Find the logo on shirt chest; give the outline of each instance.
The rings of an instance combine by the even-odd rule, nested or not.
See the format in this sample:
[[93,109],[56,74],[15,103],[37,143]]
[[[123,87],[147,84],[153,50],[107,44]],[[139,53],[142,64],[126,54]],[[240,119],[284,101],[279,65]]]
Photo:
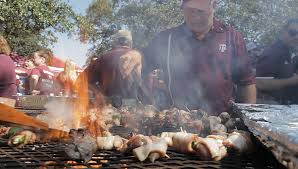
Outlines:
[[227,45],[225,44],[219,44],[219,50],[222,54],[223,53],[227,50]]

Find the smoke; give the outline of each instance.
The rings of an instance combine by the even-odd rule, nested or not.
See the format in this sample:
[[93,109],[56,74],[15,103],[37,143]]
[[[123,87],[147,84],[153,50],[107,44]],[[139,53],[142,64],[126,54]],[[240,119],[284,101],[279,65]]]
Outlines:
[[[192,56],[198,51],[194,51],[194,47],[191,43],[195,43],[194,41],[190,41],[191,33],[189,37],[187,35],[183,38],[176,39],[175,35],[173,33],[173,37],[171,45],[168,63],[169,68],[168,72],[169,80],[172,80],[173,86],[170,90],[173,90],[173,100],[176,107],[183,109],[195,109],[199,108],[209,112],[212,111],[209,104],[204,95],[204,89],[201,84],[199,77],[198,79],[198,74],[197,70],[200,65],[196,63],[196,61]],[[202,47],[197,46],[198,49]],[[206,76],[210,76],[208,73]],[[208,49],[205,50],[208,51]]]
[[66,98],[62,98],[56,97],[58,98],[53,98],[45,105],[46,111],[46,112],[48,112],[41,115],[40,114],[37,118],[43,121],[48,124],[50,128],[62,130],[67,132],[76,124],[73,124],[74,119],[73,114],[74,110],[71,99]]

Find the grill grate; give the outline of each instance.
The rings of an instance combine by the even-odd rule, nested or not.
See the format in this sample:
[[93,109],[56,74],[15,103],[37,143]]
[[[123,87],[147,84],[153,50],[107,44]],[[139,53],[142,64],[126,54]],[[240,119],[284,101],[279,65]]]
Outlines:
[[242,156],[232,153],[221,161],[217,162],[211,161],[198,161],[195,157],[178,153],[171,150],[168,151],[168,155],[172,158],[168,159],[160,159],[154,163],[146,162],[137,162],[133,156],[125,155],[112,151],[101,151],[96,153],[88,164],[83,164],[77,161],[71,160],[64,155],[63,150],[63,144],[59,143],[51,143],[47,144],[41,144],[27,145],[21,149],[4,145],[0,145],[0,169],[20,168],[24,168],[28,169],[35,168],[41,169],[46,168],[107,168],[111,169],[126,168],[137,168],[141,169],[154,168],[164,168],[168,169],[172,168],[189,169],[195,169],[199,168],[204,169],[243,169],[241,168],[250,169],[277,169],[279,168],[284,169],[270,154],[268,155],[266,151],[249,156]]

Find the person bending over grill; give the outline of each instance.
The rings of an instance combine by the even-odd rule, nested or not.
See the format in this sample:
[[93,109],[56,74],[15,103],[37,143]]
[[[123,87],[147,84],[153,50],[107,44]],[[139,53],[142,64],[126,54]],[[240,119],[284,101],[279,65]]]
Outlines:
[[33,60],[36,67],[32,69],[31,73],[29,77],[29,81],[30,93],[33,95],[49,95],[49,94],[54,92],[54,87],[53,89],[54,83],[54,75],[48,67],[47,64],[48,58],[50,57],[50,53],[48,51],[44,50],[42,50],[35,52],[33,55]]
[[[174,106],[184,109],[196,109],[201,108],[215,115],[228,110],[231,106],[230,101],[235,99],[234,90],[236,85],[239,96],[239,101],[246,103],[256,103],[256,97],[255,77],[252,70],[252,66],[248,57],[245,43],[241,34],[232,27],[224,25],[214,17],[216,0],[184,0],[182,4],[182,8],[185,19],[185,22],[179,26],[162,32],[158,34],[144,51],[143,74],[145,75],[156,69],[161,69],[166,75],[166,83]],[[136,65],[141,65],[140,60],[131,57],[122,73],[126,72]]]
[[137,99],[137,92],[140,85],[141,73],[141,64],[137,64],[134,65],[128,69],[124,69],[129,62],[128,58],[130,58],[140,63],[141,63],[142,55],[136,50],[132,49],[132,37],[131,32],[124,30],[120,30],[112,36],[112,49],[99,57],[94,61],[86,68],[84,72],[88,75],[89,84],[99,87],[100,91],[106,96],[120,96],[124,98],[132,98]]
[[3,36],[0,36],[0,97],[10,98],[14,98],[13,96],[17,94],[16,77],[15,69],[15,65],[13,61],[10,57],[10,48],[6,40]]
[[273,77],[271,78],[257,78],[256,82],[258,90],[262,91],[264,98],[269,98],[265,96],[272,96],[277,102],[288,104],[298,103],[297,87],[298,83],[298,77],[297,73],[298,69],[298,56],[297,58],[298,50],[298,18],[294,19],[290,19],[284,27],[276,41],[272,45],[265,49],[260,58],[257,62],[256,71],[258,77]]

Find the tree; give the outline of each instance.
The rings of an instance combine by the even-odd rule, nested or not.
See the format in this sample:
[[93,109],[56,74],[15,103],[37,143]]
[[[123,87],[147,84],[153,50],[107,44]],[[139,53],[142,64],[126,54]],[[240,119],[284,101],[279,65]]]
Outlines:
[[88,39],[89,43],[93,44],[93,46],[91,50],[92,51],[90,56],[91,56],[96,53],[101,53],[109,49],[110,43],[110,37],[114,32],[116,28],[117,30],[117,22],[115,17],[114,16],[116,8],[117,3],[119,2],[116,0],[94,0],[87,10],[86,16],[82,16],[80,19],[81,36],[83,33],[84,40]]
[[[148,42],[155,34],[161,30],[175,26],[177,22],[181,23],[182,17],[179,13],[179,2],[174,0],[175,1],[166,1],[170,3],[167,5],[161,5],[166,2],[161,1],[145,0],[95,0],[88,8],[85,22],[89,22],[89,27],[85,30],[89,37],[89,43],[93,44],[90,56],[91,56],[95,53],[100,54],[107,50],[111,47],[110,38],[113,33],[123,27],[127,27],[131,30],[133,34],[135,47],[138,48],[144,47]],[[174,18],[173,20],[169,20],[168,17]],[[162,16],[164,12],[166,15]],[[154,26],[148,26],[150,25],[156,25]],[[168,11],[171,10],[171,13]]]
[[60,0],[2,0],[0,3],[0,34],[7,38],[13,51],[19,53],[17,54],[26,55],[42,47],[46,47],[51,43],[55,42],[56,38],[54,35],[54,31],[63,32],[69,32],[74,29],[77,17],[73,11],[70,6]]
[[140,48],[145,47],[148,43],[155,35],[157,33],[161,31],[178,25],[183,22],[183,17],[181,13],[180,5],[180,1],[171,0],[159,1],[154,1],[144,1],[140,3],[139,1],[133,1],[129,3],[124,6],[116,13],[115,17],[118,23],[120,23],[123,25],[127,25],[130,31],[132,31],[134,39],[134,44],[136,48]]
[[[183,21],[180,4],[180,0],[125,0],[120,1],[102,0],[95,0],[88,10],[87,18],[95,29],[98,30],[97,34],[93,33],[89,43],[94,44],[92,51],[94,53],[100,53],[110,48],[109,43],[109,35],[113,32],[110,25],[115,25],[116,28],[124,27],[132,31],[134,40],[135,47],[139,49],[147,45],[147,44],[154,36],[157,33],[168,28],[181,24]],[[242,32],[247,42],[253,42],[264,45],[267,44],[276,38],[278,32],[288,19],[294,17],[298,17],[298,0],[251,0],[247,1],[233,0],[229,1],[223,0],[218,0],[218,3],[216,17],[226,23],[235,27]],[[108,4],[106,9],[109,9],[107,15],[101,11],[103,7],[100,3]]]
[[247,42],[254,42],[258,44],[265,45],[273,41],[276,37],[278,33],[282,28],[285,24],[287,20],[294,17],[298,17],[298,10],[297,12],[298,4],[298,0],[251,0],[247,1],[233,0],[228,2],[224,0],[220,0],[218,7],[217,16],[223,21],[235,27],[243,33]]

